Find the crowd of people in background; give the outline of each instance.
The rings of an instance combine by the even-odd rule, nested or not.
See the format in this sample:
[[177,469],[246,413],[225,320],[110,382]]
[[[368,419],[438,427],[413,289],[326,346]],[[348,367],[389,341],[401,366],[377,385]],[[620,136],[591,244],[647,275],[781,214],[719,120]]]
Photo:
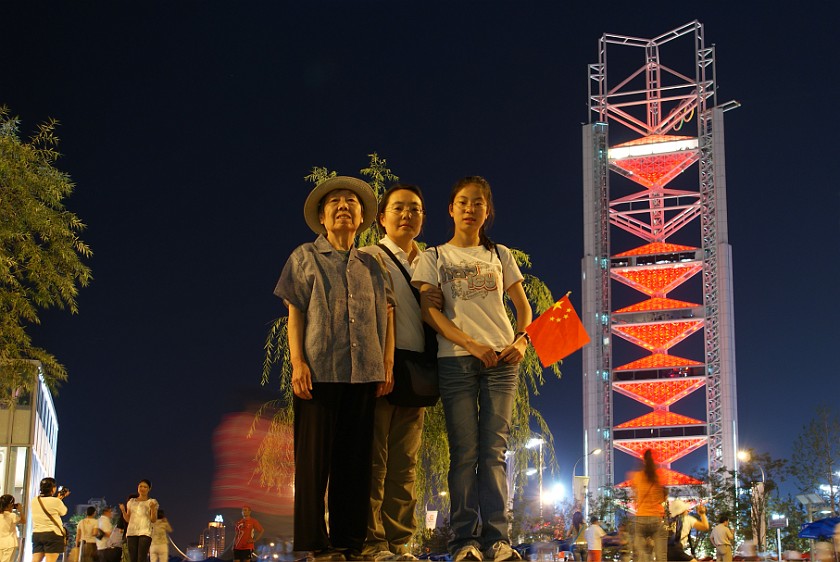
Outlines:
[[[125,546],[128,562],[145,562],[151,553],[151,562],[167,562],[169,554],[168,543],[172,528],[158,502],[149,496],[151,481],[143,479],[138,485],[137,493],[129,495],[125,504],[119,504],[120,514],[117,520],[113,520],[114,510],[110,505],[99,508],[97,518],[97,506],[87,506],[83,519],[77,522],[75,530],[75,541],[68,557],[69,562],[118,562],[122,559]],[[29,509],[32,525],[32,562],[56,562],[59,556],[68,552],[69,533],[62,519],[69,511],[63,500],[71,493],[69,489],[57,485],[54,478],[48,477],[40,481],[39,494],[32,499]],[[21,547],[17,527],[26,523],[20,504],[16,502],[13,496],[7,494],[0,497],[0,562],[11,562],[13,555]]]

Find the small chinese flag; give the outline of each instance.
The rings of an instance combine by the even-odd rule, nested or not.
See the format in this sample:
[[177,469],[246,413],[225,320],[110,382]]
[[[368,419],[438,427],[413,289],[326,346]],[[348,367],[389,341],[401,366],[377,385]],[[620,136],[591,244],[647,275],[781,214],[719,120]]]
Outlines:
[[588,343],[590,339],[585,329],[568,297],[570,293],[568,293],[548,309],[526,328],[534,348],[539,357],[543,367],[547,367],[568,356]]

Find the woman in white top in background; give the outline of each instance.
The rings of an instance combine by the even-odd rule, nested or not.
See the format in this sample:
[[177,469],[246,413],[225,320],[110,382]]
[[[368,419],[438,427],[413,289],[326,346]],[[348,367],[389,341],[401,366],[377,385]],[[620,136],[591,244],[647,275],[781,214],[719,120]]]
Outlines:
[[152,486],[150,480],[144,479],[137,485],[138,497],[130,499],[127,504],[120,504],[120,509],[123,517],[128,523],[126,531],[126,543],[129,548],[129,562],[145,562],[151,545],[152,538],[152,524],[157,520],[158,502],[148,496]]
[[0,562],[11,562],[15,549],[19,546],[19,541],[17,531],[17,524],[21,523],[25,524],[25,520],[17,512],[20,508],[20,504],[17,504],[13,496],[7,494],[0,496]]
[[171,533],[173,530],[165,514],[164,510],[159,509],[157,515],[157,521],[154,522],[152,528],[152,539],[150,551],[151,562],[167,562],[169,557],[169,547],[168,549],[169,540],[168,533]]
[[63,553],[65,549],[65,531],[61,523],[61,517],[67,513],[67,508],[62,500],[69,494],[69,490],[63,488],[57,492],[56,480],[48,476],[40,481],[40,494],[32,500],[30,510],[32,522],[32,545],[33,551],[32,562],[40,562],[45,559],[49,562],[56,562],[58,555]]

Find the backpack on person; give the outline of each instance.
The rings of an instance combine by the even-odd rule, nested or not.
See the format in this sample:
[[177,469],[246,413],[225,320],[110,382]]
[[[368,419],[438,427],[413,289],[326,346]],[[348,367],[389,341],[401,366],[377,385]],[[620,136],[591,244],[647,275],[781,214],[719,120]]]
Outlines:
[[[684,551],[681,538],[682,538],[686,512],[684,512],[672,517],[666,503],[666,529],[668,533],[667,545],[669,550],[677,549]],[[692,557],[696,559],[695,546],[691,534],[690,528],[687,535],[687,540]]]

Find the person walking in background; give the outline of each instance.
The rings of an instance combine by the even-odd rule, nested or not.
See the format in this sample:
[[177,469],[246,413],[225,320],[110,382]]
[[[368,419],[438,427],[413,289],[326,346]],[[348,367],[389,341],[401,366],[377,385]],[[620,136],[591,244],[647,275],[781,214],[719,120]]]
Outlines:
[[67,488],[57,489],[55,478],[47,477],[40,481],[40,494],[32,499],[30,512],[32,523],[32,562],[40,562],[45,559],[49,562],[56,562],[58,556],[65,551],[66,541],[66,531],[61,523],[61,517],[67,513],[67,508],[63,501],[70,493]]
[[[412,560],[416,558],[409,552],[408,544],[416,529],[415,509],[417,500],[415,490],[417,456],[421,445],[425,407],[414,405],[409,376],[398,377],[395,370],[395,387],[393,392],[376,400],[375,412],[370,507],[367,534],[363,554],[377,560]],[[423,353],[426,345],[426,337],[419,304],[419,293],[409,282],[422,252],[415,241],[422,228],[425,213],[423,196],[419,188],[413,185],[395,184],[383,194],[378,207],[377,220],[386,233],[378,244],[360,249],[377,257],[386,269],[395,300],[395,353]],[[437,307],[443,305],[438,290]]]
[[[294,550],[312,552],[316,561],[336,561],[360,557],[366,536],[370,497],[372,441],[376,398],[390,393],[393,385],[393,298],[380,265],[373,256],[358,251],[355,246],[356,233],[374,222],[377,202],[372,188],[364,181],[342,175],[327,179],[314,188],[303,205],[306,224],[318,235],[315,241],[297,247],[286,262],[274,292],[288,306],[288,343],[292,373],[295,454]],[[329,502],[329,533],[326,524],[325,494]]]
[[95,535],[98,528],[98,522],[95,517],[96,513],[96,507],[90,505],[86,510],[84,519],[80,520],[77,525],[76,532],[76,539],[75,543],[80,551],[80,558],[81,562],[94,562],[97,556],[97,552],[96,539]]
[[[104,550],[99,551],[101,562],[119,562],[125,558],[124,554],[125,540],[125,533],[128,523],[121,514],[117,521],[112,527],[107,539]],[[139,495],[135,493],[128,496],[126,501],[128,502]]]
[[732,562],[733,558],[733,547],[734,535],[729,524],[730,519],[728,513],[723,513],[718,520],[718,525],[715,526],[710,535],[710,540],[716,551],[716,558],[717,562]]
[[15,550],[19,545],[19,539],[17,531],[17,525],[26,523],[25,519],[19,514],[20,504],[17,504],[14,497],[8,494],[5,494],[0,497],[0,562],[11,562]]
[[[532,312],[522,284],[523,277],[510,250],[490,240],[486,232],[495,215],[490,185],[483,177],[471,176],[457,181],[450,194],[449,213],[453,221],[454,234],[447,244],[424,251],[411,281],[421,292],[423,317],[438,333],[438,370],[440,391],[449,439],[450,465],[448,480],[451,503],[450,523],[453,534],[450,546],[454,561],[492,559],[500,561],[522,559],[510,544],[507,514],[508,497],[505,461],[515,398],[519,382],[519,367],[528,346],[528,335],[523,331],[531,322]],[[438,309],[428,298],[429,290],[439,286],[443,290],[444,310]],[[517,329],[512,328],[504,302],[506,293],[515,309]]]
[[121,547],[119,552],[115,552],[109,551],[108,545],[114,526],[112,521],[113,509],[109,506],[105,506],[101,509],[100,516],[97,521],[97,525],[100,535],[96,542],[98,562],[117,562],[121,553]]
[[164,510],[158,508],[157,516],[157,520],[153,523],[152,528],[151,543],[149,553],[151,562],[168,562],[169,554],[169,535],[173,530],[165,514]]
[[256,519],[251,516],[252,510],[248,505],[242,506],[242,518],[235,525],[234,550],[234,562],[250,562],[252,553],[254,549],[254,543],[260,539],[263,534],[264,530],[260,523]]
[[643,466],[641,471],[632,472],[628,475],[631,485],[636,505],[636,513],[633,523],[633,562],[650,562],[652,558],[648,544],[648,540],[653,542],[653,552],[657,562],[667,561],[668,541],[667,531],[663,523],[664,514],[664,503],[667,498],[665,488],[661,483],[659,471],[653,459],[652,452],[649,448],[643,455]]
[[158,501],[148,496],[152,487],[150,480],[144,479],[139,482],[137,489],[138,497],[130,499],[127,504],[120,504],[121,514],[128,524],[125,533],[129,556],[129,562],[145,562],[151,545],[152,525],[157,519]]
[[599,518],[594,514],[590,519],[590,523],[584,533],[587,544],[587,551],[588,553],[587,562],[601,562],[602,558],[602,537],[607,535],[599,523]]
[[570,549],[573,557],[576,562],[583,562],[586,558],[586,546],[584,518],[580,511],[575,511],[572,516],[572,520],[567,537],[570,541],[571,545]]
[[702,503],[697,505],[698,519],[689,514],[689,505],[684,501],[677,499],[671,502],[669,506],[670,516],[674,526],[674,536],[669,537],[667,553],[669,562],[696,562],[693,545],[691,543],[691,530],[708,531],[710,527],[706,514],[706,508]]

